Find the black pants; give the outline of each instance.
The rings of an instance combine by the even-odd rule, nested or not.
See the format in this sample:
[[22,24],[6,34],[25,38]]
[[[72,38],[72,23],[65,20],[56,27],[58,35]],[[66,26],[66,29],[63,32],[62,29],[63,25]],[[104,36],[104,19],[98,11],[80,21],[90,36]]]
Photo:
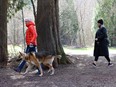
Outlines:
[[[107,60],[109,63],[111,61],[109,57],[110,56],[104,56]],[[95,61],[98,61],[99,57],[100,56],[95,56]]]
[[26,50],[25,48],[25,53],[33,52],[37,52],[37,48],[34,44],[31,48],[28,44]]

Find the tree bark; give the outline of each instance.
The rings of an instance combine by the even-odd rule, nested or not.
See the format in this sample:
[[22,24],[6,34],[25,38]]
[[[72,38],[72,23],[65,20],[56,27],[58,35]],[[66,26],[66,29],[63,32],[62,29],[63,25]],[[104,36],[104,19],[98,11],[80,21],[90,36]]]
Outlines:
[[7,8],[8,0],[0,0],[0,39],[1,37],[0,42],[0,67],[5,67],[7,64]]
[[[37,16],[37,31],[39,36],[38,37],[38,49],[39,51],[44,50],[51,52],[53,54],[58,55],[56,54],[61,54],[62,56],[60,63],[64,63],[65,64],[69,63],[67,59],[61,44],[59,36],[59,9],[58,0],[38,0]],[[57,68],[58,64],[57,59],[55,59],[55,65]]]
[[23,41],[24,49],[26,47],[25,40],[25,27],[24,16],[24,12],[23,8],[21,9],[22,13],[22,18],[23,22],[22,20],[23,30]]

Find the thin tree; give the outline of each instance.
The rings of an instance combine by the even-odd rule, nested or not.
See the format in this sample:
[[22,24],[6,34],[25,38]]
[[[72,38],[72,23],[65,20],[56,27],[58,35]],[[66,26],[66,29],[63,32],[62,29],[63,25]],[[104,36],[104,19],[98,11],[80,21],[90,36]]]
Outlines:
[[31,2],[33,10],[34,17],[36,20],[36,15],[37,17],[36,12],[36,11],[35,7],[34,2],[35,1],[31,0]]

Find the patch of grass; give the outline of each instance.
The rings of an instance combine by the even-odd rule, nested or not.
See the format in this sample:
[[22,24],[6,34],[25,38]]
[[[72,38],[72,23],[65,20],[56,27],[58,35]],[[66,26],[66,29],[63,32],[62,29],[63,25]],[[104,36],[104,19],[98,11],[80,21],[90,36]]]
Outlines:
[[[74,48],[68,47],[65,46],[64,48],[63,46],[65,53],[69,53],[78,54],[91,53],[92,54],[94,50],[94,48],[93,47],[85,48],[76,48],[72,47]],[[109,49],[110,53],[116,53],[116,48],[114,47],[110,47]]]
[[[63,47],[65,50],[76,50],[74,51],[78,50],[76,51],[82,51],[93,50],[95,48],[91,47],[85,48],[80,48],[68,47],[69,46],[65,47],[67,46]],[[116,50],[116,47],[109,47],[110,50]]]
[[108,49],[112,50],[116,50],[116,47],[111,47]]
[[68,47],[64,47],[63,46],[64,50],[68,50],[79,51],[83,51],[92,50],[94,48],[90,47],[92,48],[74,48]]

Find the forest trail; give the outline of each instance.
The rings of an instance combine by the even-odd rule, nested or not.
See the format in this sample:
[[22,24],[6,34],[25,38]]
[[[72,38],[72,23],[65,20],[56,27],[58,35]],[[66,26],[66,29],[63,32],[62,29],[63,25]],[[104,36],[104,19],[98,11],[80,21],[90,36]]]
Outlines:
[[74,61],[74,64],[66,65],[59,65],[59,67],[55,69],[55,75],[51,76],[50,77],[46,70],[44,73],[44,76],[42,77],[37,76],[39,75],[31,74],[27,74],[26,76],[20,75],[12,70],[13,69],[6,68],[8,69],[0,69],[0,87],[116,87],[116,55],[113,55],[111,58],[114,64],[114,66],[110,67],[107,66],[107,60],[106,62],[105,58],[100,58],[98,63],[97,67],[93,67],[92,63],[93,61],[93,57],[88,55],[73,55],[71,59]]

